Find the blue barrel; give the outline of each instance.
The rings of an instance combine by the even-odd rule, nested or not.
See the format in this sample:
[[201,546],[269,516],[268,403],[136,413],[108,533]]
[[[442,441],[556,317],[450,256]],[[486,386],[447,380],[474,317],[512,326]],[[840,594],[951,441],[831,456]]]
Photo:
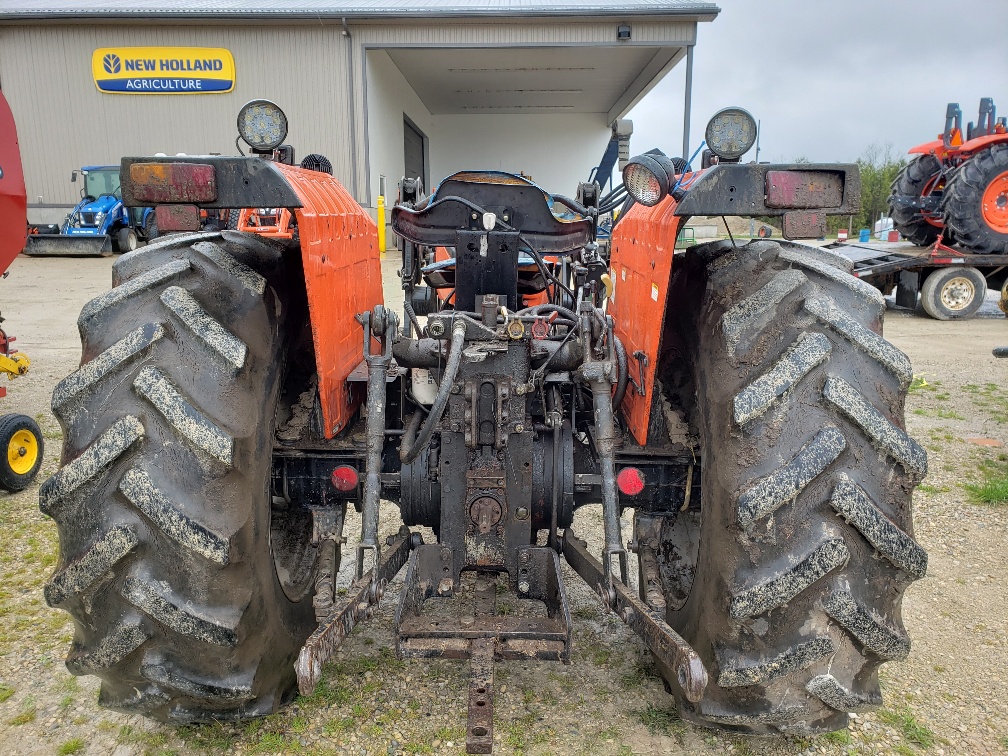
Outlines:
[[869,229],[861,229],[859,233],[859,242],[865,243],[870,241],[870,233],[871,233]]

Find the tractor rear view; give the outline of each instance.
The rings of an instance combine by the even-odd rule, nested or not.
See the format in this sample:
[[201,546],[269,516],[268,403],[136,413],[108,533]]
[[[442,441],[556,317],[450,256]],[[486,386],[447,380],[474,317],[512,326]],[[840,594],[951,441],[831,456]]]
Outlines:
[[909,151],[915,156],[894,181],[890,201],[890,212],[896,228],[909,240],[920,246],[929,246],[943,239],[976,254],[1008,254],[1008,123],[1004,117],[998,118],[992,98],[983,98],[980,103],[978,121],[962,129],[962,112],[957,103],[948,103],[944,132],[936,140],[915,147]]
[[[81,311],[82,363],[54,390],[53,407],[66,432],[62,468],[40,488],[40,505],[60,529],[60,560],[44,596],[78,620],[67,664],[72,673],[99,675],[103,705],[173,722],[239,719],[271,713],[317,685],[327,660],[357,624],[364,623],[403,570],[393,629],[400,658],[470,660],[467,751],[486,754],[493,747],[494,663],[515,658],[570,663],[573,629],[561,559],[644,641],[685,718],[707,725],[752,733],[825,731],[847,726],[847,713],[881,705],[877,668],[910,652],[899,609],[905,587],[925,574],[927,556],[912,538],[911,492],[926,472],[926,453],[906,434],[902,408],[912,373],[907,358],[881,337],[883,298],[851,275],[845,258],[788,242],[712,243],[674,253],[679,230],[689,215],[776,215],[790,237],[820,235],[827,213],[850,214],[858,205],[858,169],[849,165],[743,165],[738,161],[755,139],[755,123],[746,111],[728,108],[711,119],[706,140],[721,164],[699,172],[654,151],[629,161],[618,189],[603,196],[597,183],[580,184],[574,198],[546,192],[521,176],[490,171],[456,172],[428,194],[406,179],[391,219],[402,249],[402,318],[384,304],[375,225],[333,176],[279,162],[287,121],[276,104],[253,100],[238,117],[239,130],[256,157],[125,158],[121,166],[126,203],[158,206],[163,232],[198,229],[200,208],[281,208],[289,212],[289,237],[230,232],[173,234],[116,261],[112,288]],[[336,586],[348,504],[362,513],[351,584]],[[576,508],[601,506],[604,544],[596,553],[571,529]],[[394,536],[379,539],[379,500],[396,502],[403,522]],[[628,550],[637,557],[639,585],[629,585]],[[633,533],[622,533],[620,512],[634,510]],[[607,240],[597,231],[622,206]]]

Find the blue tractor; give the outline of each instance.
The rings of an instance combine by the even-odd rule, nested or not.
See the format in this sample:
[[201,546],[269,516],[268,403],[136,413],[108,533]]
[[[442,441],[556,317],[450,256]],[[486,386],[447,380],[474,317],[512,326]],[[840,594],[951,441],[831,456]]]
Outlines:
[[149,241],[159,236],[154,210],[148,207],[127,208],[123,205],[120,184],[119,166],[86,166],[72,173],[71,182],[77,182],[79,175],[83,177],[84,185],[81,190],[81,201],[71,212],[56,232],[55,226],[49,234],[42,228],[31,234],[25,253],[31,255],[71,255],[78,256],[107,255],[114,251],[127,252],[135,249],[139,238]]

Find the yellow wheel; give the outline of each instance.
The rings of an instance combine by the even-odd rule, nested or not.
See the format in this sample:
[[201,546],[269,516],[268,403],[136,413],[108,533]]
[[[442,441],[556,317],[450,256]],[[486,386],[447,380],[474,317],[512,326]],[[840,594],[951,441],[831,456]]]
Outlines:
[[7,452],[4,463],[0,467],[0,486],[9,491],[19,491],[30,485],[40,469],[44,450],[44,444],[40,429],[33,419],[24,415],[11,414],[0,417],[0,448],[6,447]]

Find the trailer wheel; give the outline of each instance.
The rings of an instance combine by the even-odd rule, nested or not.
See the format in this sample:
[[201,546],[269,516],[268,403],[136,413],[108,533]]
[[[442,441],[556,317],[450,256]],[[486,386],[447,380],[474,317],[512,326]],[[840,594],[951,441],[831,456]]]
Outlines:
[[44,442],[40,428],[31,417],[19,414],[8,414],[0,417],[0,448],[6,451],[3,462],[0,466],[0,487],[10,492],[21,491],[33,482],[41,466],[44,452]]
[[135,250],[137,246],[137,239],[136,232],[131,228],[125,227],[118,230],[115,236],[116,250],[121,253],[131,252]]
[[978,269],[971,267],[949,267],[935,270],[928,275],[921,288],[921,305],[927,314],[938,320],[961,320],[973,317],[985,300],[987,289],[986,279]]
[[928,557],[912,537],[911,492],[926,472],[926,454],[904,431],[903,406],[912,371],[906,356],[880,337],[884,303],[877,290],[837,267],[789,245],[755,241],[739,249],[723,241],[691,248],[674,274],[668,301],[681,303],[670,325],[681,343],[668,360],[687,367],[696,390],[696,406],[687,409],[700,431],[700,508],[664,520],[658,557],[669,622],[701,655],[711,679],[700,703],[679,699],[682,716],[705,725],[752,733],[813,733],[845,727],[849,712],[877,707],[881,702],[877,668],[887,660],[905,658],[911,645],[901,622],[900,604],[907,585],[925,574]]
[[146,225],[145,230],[145,237],[147,242],[151,242],[158,238],[160,235],[155,212],[152,212]]
[[946,189],[943,204],[945,223],[955,232],[956,242],[978,254],[1008,254],[1008,144],[998,144],[976,154],[956,170]]
[[909,162],[899,173],[893,183],[889,210],[896,229],[908,240],[919,246],[928,246],[934,244],[942,234],[942,227],[931,222],[918,210],[911,209],[893,203],[893,198],[898,195],[919,198],[932,192],[940,174],[941,166],[938,160],[932,155],[920,155]]
[[49,605],[68,611],[75,619],[75,637],[66,662],[71,673],[97,675],[102,681],[99,703],[110,708],[176,722],[232,720],[269,714],[291,700],[297,691],[293,665],[301,645],[316,625],[312,603],[316,550],[310,545],[312,518],[304,509],[272,509],[269,484],[275,411],[283,371],[289,304],[284,285],[281,253],[256,237],[227,233],[180,235],[119,259],[114,266],[114,289],[85,305],[79,319],[83,354],[81,367],[57,385],[51,404],[65,431],[62,468],[40,488],[40,509],[56,521],[60,540],[60,560],[44,594]]

